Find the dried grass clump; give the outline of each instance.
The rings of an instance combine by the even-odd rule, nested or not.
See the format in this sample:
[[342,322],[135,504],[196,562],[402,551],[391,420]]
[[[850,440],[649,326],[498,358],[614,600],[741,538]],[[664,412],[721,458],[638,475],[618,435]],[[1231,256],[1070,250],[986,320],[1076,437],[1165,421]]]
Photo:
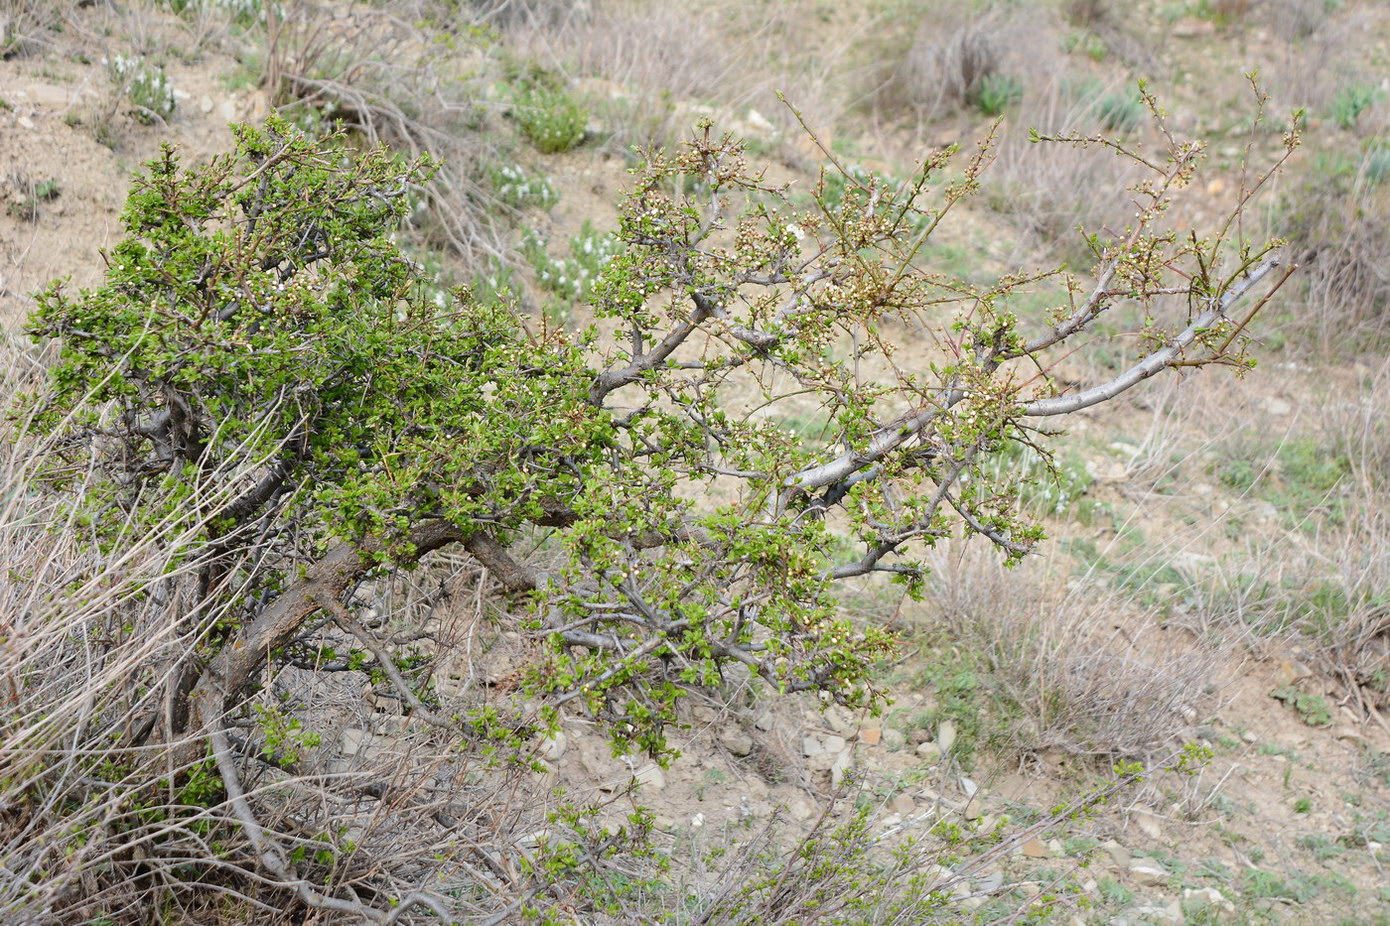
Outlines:
[[1042,145],[1029,142],[1029,129],[1049,134],[1114,132],[1115,128],[1105,126],[1108,111],[1101,104],[1107,93],[1117,99],[1123,97],[1120,88],[1080,94],[1074,93],[1059,79],[1025,92],[1018,117],[1007,122],[1000,139],[997,158],[985,178],[986,200],[995,210],[1010,217],[1025,235],[1028,245],[1046,248],[1054,259],[1066,264],[1074,272],[1085,272],[1097,259],[1083,239],[1082,231],[1100,234],[1102,242],[1122,235],[1134,212],[1126,187],[1135,181],[1134,166],[1124,159],[1057,143]]
[[44,33],[61,28],[76,6],[83,5],[73,0],[0,0],[0,59],[31,53],[50,41]]
[[349,129],[360,133],[368,144],[385,144],[410,157],[428,153],[441,163],[440,171],[419,194],[432,207],[424,224],[427,237],[457,253],[468,269],[503,256],[502,234],[493,217],[511,212],[486,190],[486,169],[501,159],[485,129],[490,115],[480,102],[487,96],[478,76],[486,76],[489,61],[480,51],[443,45],[415,21],[396,16],[391,7],[342,9],[302,0],[276,10],[267,23],[267,46],[261,83],[275,105],[314,113],[324,120],[342,120]]
[[999,10],[991,9],[980,15],[963,15],[944,22],[921,22],[901,49],[889,50],[882,60],[873,97],[877,108],[886,115],[910,116],[920,121],[931,121],[954,112],[965,106],[971,94],[993,75],[1002,73],[1006,59],[1006,37],[1000,33],[1005,21]]
[[932,622],[952,644],[983,662],[983,673],[997,705],[994,722],[1005,726],[1002,738],[1021,752],[1055,749],[1087,755],[1149,755],[1171,746],[1192,716],[1210,701],[1218,676],[1219,656],[1198,641],[1175,638],[1177,631],[1163,630],[1116,596],[1085,584],[1068,589],[1041,569],[1007,569],[986,551],[968,547],[934,554],[929,596]]
[[1351,163],[1335,163],[1313,172],[1286,195],[1281,220],[1299,266],[1305,302],[1285,327],[1288,344],[1295,351],[1331,359],[1381,349],[1390,335],[1390,146],[1371,146]]

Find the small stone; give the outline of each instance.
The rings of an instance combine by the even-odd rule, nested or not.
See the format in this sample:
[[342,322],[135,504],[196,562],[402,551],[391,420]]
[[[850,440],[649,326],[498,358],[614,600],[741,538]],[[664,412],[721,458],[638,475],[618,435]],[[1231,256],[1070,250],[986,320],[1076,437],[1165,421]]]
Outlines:
[[885,728],[882,732],[883,745],[890,751],[896,751],[905,747],[907,742],[907,737],[902,731],[892,728]]
[[1207,183],[1206,191],[1209,196],[1219,196],[1226,188],[1226,182],[1220,178],[1216,178]]
[[1025,857],[1034,858],[1045,858],[1050,857],[1050,852],[1046,844],[1036,836],[1032,836],[1020,846],[1020,851]]
[[719,735],[719,741],[723,747],[736,757],[746,757],[753,751],[754,744],[750,735],[740,727],[732,724],[723,728]]
[[804,736],[802,739],[802,754],[806,757],[813,757],[825,751],[824,745],[818,737],[812,736]]
[[822,738],[824,751],[837,754],[843,751],[847,745],[847,741],[842,736],[836,735],[830,735]]
[[1112,839],[1101,844],[1101,849],[1116,867],[1127,870],[1132,860],[1131,854],[1127,848]]
[[1268,414],[1279,417],[1285,417],[1292,413],[1293,407],[1291,403],[1282,399],[1272,397],[1265,400],[1265,407]]
[[654,763],[650,763],[637,770],[634,774],[634,778],[640,785],[656,790],[663,790],[666,786],[666,778],[662,769]]
[[1175,38],[1189,39],[1207,36],[1214,34],[1216,30],[1215,22],[1193,16],[1188,16],[1178,20],[1172,28],[1171,33]]
[[936,741],[940,748],[943,754],[949,753],[956,740],[957,734],[956,726],[954,722],[950,720],[943,720],[939,726]]
[[792,817],[799,821],[805,821],[811,818],[816,812],[814,807],[806,800],[798,797],[792,800],[788,806],[788,810]]
[[915,812],[916,808],[916,804],[912,797],[904,792],[895,796],[889,804],[889,808],[895,813],[907,816]]
[[1349,742],[1355,745],[1366,745],[1367,741],[1363,734],[1352,726],[1342,726],[1335,731],[1334,735],[1337,739]]
[[769,712],[760,716],[754,723],[754,727],[761,732],[768,732],[772,730],[774,726],[774,718],[773,713]]
[[692,828],[702,828],[705,822],[705,818],[703,813],[697,813],[691,820],[691,824]]
[[843,781],[845,776],[853,766],[853,757],[851,751],[845,750],[838,755],[830,769],[832,787],[839,787]]
[[369,736],[366,730],[355,728],[348,728],[343,730],[340,740],[340,751],[346,756],[358,755]]
[[18,125],[23,128],[29,130],[34,130],[36,126],[33,120],[27,116],[22,115],[17,118]]
[[568,745],[567,737],[563,730],[556,730],[552,736],[542,741],[539,751],[542,758],[553,762],[558,760],[563,756]]
[[1169,878],[1169,874],[1159,862],[1149,858],[1138,858],[1131,861],[1128,870],[1138,885],[1145,886],[1158,886],[1166,884]]
[[1215,908],[1227,913],[1235,913],[1235,904],[1214,887],[1184,889],[1183,897],[1187,905],[1200,909],[1207,908]]
[[986,893],[991,893],[997,891],[1002,887],[1004,879],[1003,872],[997,869],[977,878],[973,879],[973,885],[976,891]]
[[1256,734],[1251,731],[1247,730],[1241,733],[1241,739],[1248,744],[1253,744],[1259,741]]
[[860,730],[858,736],[858,741],[863,744],[872,746],[880,744],[882,740],[882,729],[874,727],[866,728]]
[[200,111],[205,115],[211,113],[214,107],[214,103],[210,96],[204,95],[200,98],[199,105]]
[[929,765],[936,765],[940,760],[942,756],[942,750],[935,742],[926,742],[919,745],[916,750],[917,756]]
[[826,709],[824,715],[827,723],[834,732],[843,736],[847,737],[853,734],[856,728],[855,718],[848,710],[838,705],[832,705]]
[[1140,830],[1151,839],[1158,840],[1162,838],[1162,829],[1156,816],[1141,810],[1133,812],[1133,817]]
[[959,780],[962,791],[968,799],[974,798],[979,790],[978,784],[968,777],[962,776]]

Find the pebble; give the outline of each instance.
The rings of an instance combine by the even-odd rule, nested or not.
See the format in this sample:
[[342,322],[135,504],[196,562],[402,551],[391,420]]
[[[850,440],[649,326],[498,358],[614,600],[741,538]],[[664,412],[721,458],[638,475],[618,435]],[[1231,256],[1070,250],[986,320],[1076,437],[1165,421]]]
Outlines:
[[832,786],[837,787],[842,783],[846,774],[853,767],[853,759],[852,754],[849,750],[845,750],[838,755],[830,769]]
[[1185,905],[1203,908],[1215,908],[1227,913],[1235,913],[1235,904],[1216,888],[1212,887],[1190,888],[1184,890],[1183,896]]
[[933,765],[937,764],[940,760],[942,756],[942,748],[933,742],[926,742],[919,745],[916,750],[917,756],[928,764]]
[[1124,869],[1128,869],[1132,860],[1131,854],[1127,848],[1112,839],[1101,844],[1101,848],[1115,866]]
[[976,891],[990,893],[998,890],[1002,887],[1004,879],[1003,872],[997,869],[973,880],[973,885]]
[[950,720],[943,720],[939,725],[936,742],[939,746],[942,753],[949,753],[957,738],[957,731],[955,723]]
[[354,756],[360,751],[368,736],[367,730],[355,728],[347,728],[342,731],[340,742],[340,751],[346,756]]
[[737,725],[730,725],[723,728],[719,735],[719,741],[723,747],[736,757],[744,757],[750,755],[753,750],[754,744],[750,735]]
[[666,777],[662,769],[655,764],[648,764],[634,772],[634,779],[641,785],[656,790],[663,790],[666,786]]
[[553,736],[542,741],[539,751],[542,758],[551,761],[558,761],[564,754],[568,745],[567,737],[563,730],[556,730]]
[[1151,839],[1158,840],[1162,838],[1163,833],[1157,817],[1145,811],[1139,810],[1133,813],[1133,818],[1141,831]]
[[883,745],[888,749],[892,751],[900,750],[905,747],[907,740],[906,736],[902,731],[892,728],[885,728],[882,732],[882,737]]
[[856,729],[855,718],[848,710],[838,705],[832,705],[826,709],[824,716],[831,729],[836,733],[846,737],[852,735]]
[[1169,878],[1169,874],[1159,862],[1149,858],[1138,858],[1131,861],[1128,869],[1130,874],[1139,885],[1146,886],[1158,886],[1166,884]]

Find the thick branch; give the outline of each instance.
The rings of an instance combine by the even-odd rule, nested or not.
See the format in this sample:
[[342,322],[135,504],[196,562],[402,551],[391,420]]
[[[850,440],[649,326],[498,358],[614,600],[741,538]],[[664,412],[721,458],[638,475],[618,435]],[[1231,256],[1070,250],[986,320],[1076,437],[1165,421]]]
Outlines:
[[[321,560],[309,567],[301,578],[277,598],[256,618],[225,644],[200,677],[190,696],[192,733],[219,727],[223,715],[235,708],[253,677],[269,654],[289,642],[305,621],[322,607],[322,601],[337,601],[346,589],[376,565],[374,554],[380,551],[380,544],[372,543],[361,549],[343,542],[329,550]],[[422,524],[407,538],[417,557],[463,538],[463,533],[453,524],[439,520]],[[196,742],[185,743],[184,749],[198,749]]]
[[1032,417],[1049,416],[1071,413],[1112,399],[1146,379],[1181,362],[1183,353],[1200,335],[1216,326],[1230,309],[1261,280],[1281,264],[1280,253],[1273,252],[1245,278],[1230,288],[1220,300],[1201,313],[1165,347],[1151,354],[1122,374],[1105,383],[1073,395],[1038,400],[1023,404],[1018,408],[1021,415]]

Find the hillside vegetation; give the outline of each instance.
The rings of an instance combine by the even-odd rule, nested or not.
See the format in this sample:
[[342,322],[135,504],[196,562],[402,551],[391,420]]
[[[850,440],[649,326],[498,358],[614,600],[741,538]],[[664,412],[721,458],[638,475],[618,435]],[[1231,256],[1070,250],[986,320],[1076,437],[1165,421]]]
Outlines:
[[0,0],[0,552],[0,921],[26,924],[249,923],[1390,923],[1390,10],[1375,0],[911,0],[657,3],[646,0]]

